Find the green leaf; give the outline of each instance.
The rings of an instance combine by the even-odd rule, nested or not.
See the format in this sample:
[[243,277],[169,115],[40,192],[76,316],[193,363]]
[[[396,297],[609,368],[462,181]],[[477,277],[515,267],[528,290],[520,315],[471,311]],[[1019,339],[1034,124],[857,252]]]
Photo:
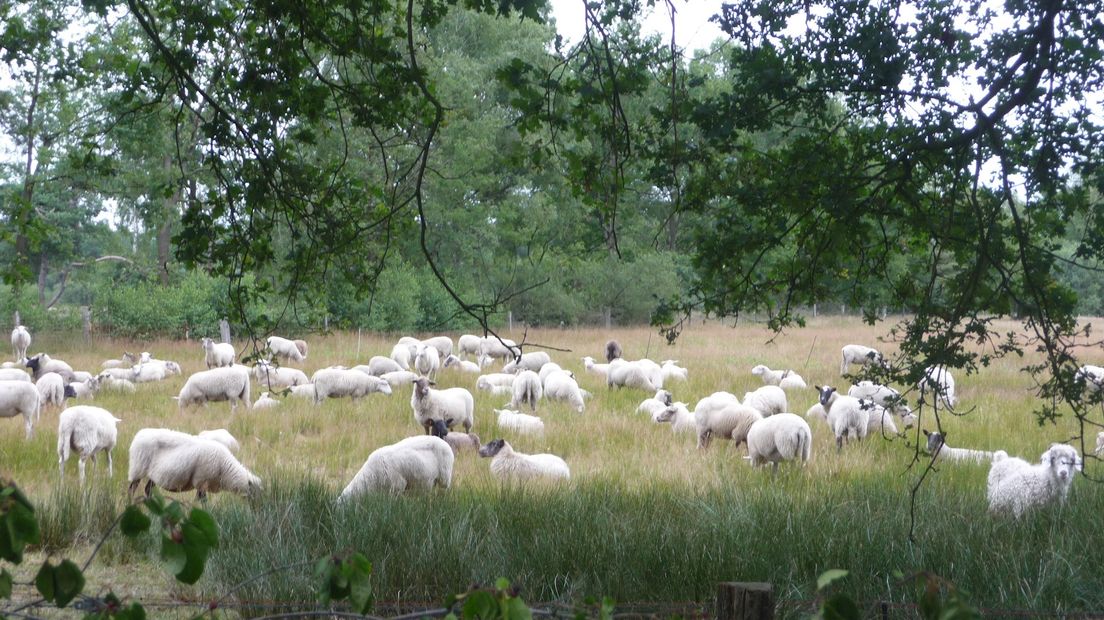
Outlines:
[[829,585],[834,582],[845,577],[850,573],[846,570],[840,569],[831,569],[822,573],[817,580],[817,590],[819,591],[824,589]]
[[825,620],[860,620],[860,615],[859,610],[855,602],[847,595],[838,593],[825,601],[822,607],[822,615]]
[[64,607],[82,591],[85,584],[85,578],[80,568],[70,560],[66,559],[61,562],[53,573],[55,582],[54,589],[56,603],[59,608]]
[[35,578],[35,584],[36,588],[42,597],[48,602],[53,602],[55,593],[54,588],[55,583],[54,576],[54,568],[47,560],[40,568]]
[[532,616],[531,611],[521,598],[515,597],[511,597],[506,601],[505,608],[506,617],[510,620],[531,620]]
[[495,588],[501,591],[506,591],[510,586],[510,581],[504,577],[499,577],[495,582]]
[[187,562],[187,557],[183,545],[175,542],[168,535],[163,535],[160,556],[166,567],[169,572],[174,575],[179,574],[184,568]]
[[13,580],[11,574],[6,571],[6,569],[0,569],[0,599],[9,599],[12,594]]
[[470,593],[464,602],[462,609],[462,616],[466,619],[488,619],[494,617],[497,606],[497,602],[494,596],[489,592],[482,590],[478,590]]
[[199,508],[193,508],[190,512],[188,518],[188,522],[194,526],[204,537],[207,545],[212,548],[217,548],[219,543],[218,538],[218,528],[216,522],[210,514]]
[[120,529],[123,534],[128,537],[133,537],[147,531],[152,523],[148,516],[136,505],[131,504],[126,508],[120,521]]

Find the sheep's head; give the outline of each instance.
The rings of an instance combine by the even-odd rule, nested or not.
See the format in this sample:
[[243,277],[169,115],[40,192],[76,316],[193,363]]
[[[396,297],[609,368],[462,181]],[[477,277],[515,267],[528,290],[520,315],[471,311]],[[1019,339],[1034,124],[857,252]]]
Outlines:
[[445,420],[435,419],[431,421],[431,434],[436,437],[443,438],[447,436],[449,432],[449,428],[454,421],[450,418]]
[[26,360],[24,365],[32,370],[33,373],[38,373],[43,361],[44,354],[40,353],[27,359]]
[[672,405],[673,399],[673,395],[669,391],[661,389],[662,390],[658,390],[654,398],[659,401],[668,406]]
[[378,390],[381,394],[388,395],[392,395],[392,388],[389,382],[383,379],[378,379]]
[[668,422],[672,420],[678,411],[678,407],[674,405],[668,404],[668,406],[662,411],[657,414],[655,418],[655,422]]
[[494,457],[507,445],[505,439],[497,439],[489,442],[478,450],[480,457]]
[[944,445],[945,441],[943,434],[938,432],[929,432],[926,428],[923,432],[927,438],[927,452],[930,454],[936,454],[939,449]]
[[247,479],[245,487],[242,492],[243,495],[250,499],[254,499],[258,497],[262,489],[262,482],[260,478],[251,472],[247,472]]
[[1053,476],[1057,478],[1062,484],[1067,485],[1071,482],[1075,472],[1081,471],[1083,462],[1080,456],[1074,448],[1065,444],[1054,443],[1042,456],[1041,462],[1050,468]]
[[70,383],[64,386],[64,398],[75,398],[77,395],[75,390]]
[[427,377],[418,377],[413,383],[414,388],[413,391],[416,398],[421,399],[428,396],[432,383]]
[[835,387],[827,386],[814,386],[819,393],[819,401],[821,405],[827,407],[832,400],[837,390]]
[[212,348],[214,343],[212,339],[208,337],[204,337],[201,342],[201,345],[204,350],[208,350]]
[[768,372],[769,368],[764,365],[756,365],[751,371],[752,375],[761,376]]

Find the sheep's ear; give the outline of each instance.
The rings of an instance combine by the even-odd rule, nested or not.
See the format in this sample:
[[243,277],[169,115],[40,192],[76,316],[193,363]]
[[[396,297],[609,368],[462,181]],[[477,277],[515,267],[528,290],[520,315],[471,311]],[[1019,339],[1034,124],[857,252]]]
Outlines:
[[430,380],[426,382],[429,383],[427,384],[433,386],[437,385],[435,381],[431,380]]
[[452,426],[454,422],[454,419],[452,418],[449,418],[445,419],[445,424],[448,426]]
[[926,430],[928,429],[923,429],[923,432],[926,437],[930,437],[931,435],[930,431]]
[[1048,449],[1041,457],[1041,463],[1047,465],[1052,465],[1054,460],[1052,450]]

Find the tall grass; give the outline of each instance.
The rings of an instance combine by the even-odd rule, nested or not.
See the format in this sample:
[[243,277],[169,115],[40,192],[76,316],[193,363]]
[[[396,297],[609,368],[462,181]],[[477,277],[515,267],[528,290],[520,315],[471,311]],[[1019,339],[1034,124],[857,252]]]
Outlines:
[[[678,435],[634,412],[644,393],[610,389],[582,368],[582,355],[599,356],[606,338],[620,339],[628,357],[674,358],[690,368],[690,381],[669,385],[676,399],[690,403],[718,389],[742,394],[760,385],[749,371],[756,364],[797,369],[809,383],[844,385],[838,375],[840,346],[853,342],[894,349],[876,338],[885,328],[865,326],[856,320],[826,319],[776,338],[757,327],[693,326],[670,348],[650,329],[529,331],[528,340],[571,350],[551,353],[595,395],[581,416],[560,403],[541,403],[547,431],[541,440],[496,431],[491,410],[507,400],[473,390],[474,377],[449,370],[440,375],[440,386],[465,385],[476,395],[475,431],[485,440],[504,435],[519,451],[558,453],[572,466],[571,483],[534,487],[501,486],[489,474],[486,462],[469,453],[458,457],[451,490],[396,497],[374,495],[340,507],[332,501],[373,449],[420,432],[411,414],[408,388],[358,401],[330,401],[319,407],[289,399],[276,411],[231,413],[225,403],[180,413],[172,400],[185,378],[141,386],[137,395],[100,394],[94,402],[122,418],[114,479],[107,479],[104,464],[91,472],[87,490],[78,490],[72,462],[60,491],[55,447],[57,412],[48,410],[28,443],[19,423],[0,420],[0,470],[16,478],[40,504],[47,551],[86,550],[125,502],[126,445],[142,427],[168,427],[191,432],[225,426],[242,442],[241,460],[265,480],[265,492],[254,504],[223,493],[208,504],[222,528],[222,543],[198,586],[177,590],[179,596],[216,595],[273,567],[295,566],[250,583],[235,595],[241,599],[310,600],[312,591],[309,560],[352,547],[372,560],[377,596],[382,600],[438,602],[444,594],[505,575],[521,585],[528,601],[576,601],[586,595],[609,595],[621,601],[708,600],[721,580],[770,581],[784,599],[808,599],[818,572],[838,566],[853,571],[846,585],[862,599],[902,600],[903,590],[893,587],[895,571],[931,570],[951,579],[985,607],[1048,610],[1104,609],[1104,560],[1093,548],[1104,499],[1097,484],[1078,479],[1067,506],[1037,511],[1019,522],[986,515],[984,465],[943,465],[918,493],[916,542],[909,542],[910,490],[920,471],[909,468],[917,433],[889,441],[875,438],[837,453],[828,429],[814,421],[814,457],[806,469],[782,468],[777,477],[753,469],[724,441],[700,453],[689,435]],[[1035,461],[1052,441],[1066,441],[1076,430],[1068,418],[1040,429],[1034,418],[1029,378],[1018,370],[1034,353],[998,361],[975,376],[956,375],[960,400],[972,413],[942,420],[952,445],[1006,451]],[[86,346],[77,338],[36,334],[36,342],[79,369],[93,369],[127,349],[181,362],[187,374],[204,368],[197,342],[98,341]],[[341,333],[312,339],[306,373],[331,364],[352,365],[389,352],[395,336]],[[145,575],[157,561],[143,547],[112,541],[105,548],[104,563]],[[801,414],[817,399],[812,391],[790,394],[790,409]],[[1090,459],[1086,469],[1098,477],[1101,463]]]

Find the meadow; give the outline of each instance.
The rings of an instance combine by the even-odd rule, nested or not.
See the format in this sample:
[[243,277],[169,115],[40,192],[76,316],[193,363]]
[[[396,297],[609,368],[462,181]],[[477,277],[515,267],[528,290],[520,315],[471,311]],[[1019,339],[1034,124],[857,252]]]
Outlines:
[[[911,589],[900,585],[894,574],[926,570],[948,578],[984,609],[1053,612],[1104,610],[1104,554],[1097,548],[1104,495],[1098,483],[1079,477],[1065,506],[1039,510],[1018,521],[986,514],[984,465],[941,464],[916,493],[914,542],[910,541],[911,489],[924,465],[913,465],[918,429],[891,440],[875,437],[837,453],[830,431],[815,420],[813,458],[805,468],[753,469],[727,441],[700,452],[691,434],[677,434],[634,410],[647,393],[607,389],[602,380],[583,371],[581,356],[601,357],[606,339],[619,339],[628,358],[677,359],[690,371],[689,382],[667,385],[677,399],[692,404],[717,389],[743,394],[762,383],[748,371],[756,364],[796,369],[809,383],[839,385],[839,350],[846,343],[865,343],[892,354],[894,345],[878,342],[888,325],[863,325],[858,319],[822,318],[776,337],[759,325],[694,324],[670,347],[651,328],[529,330],[527,340],[570,351],[548,351],[594,395],[581,415],[558,403],[541,402],[547,432],[541,440],[497,432],[492,411],[509,399],[474,390],[475,376],[445,369],[438,384],[468,387],[476,397],[475,431],[484,441],[505,436],[518,451],[556,453],[570,464],[573,479],[562,485],[503,486],[489,475],[488,461],[466,452],[457,458],[452,489],[401,496],[372,495],[346,507],[332,501],[375,448],[421,432],[411,414],[409,386],[359,401],[331,400],[319,406],[293,398],[274,411],[231,411],[225,402],[181,413],[173,400],[185,377],[140,386],[137,395],[100,393],[93,402],[121,418],[113,479],[101,460],[80,490],[73,461],[59,485],[56,450],[57,410],[45,412],[32,440],[25,441],[20,420],[0,420],[0,474],[14,478],[37,504],[45,541],[34,557],[70,557],[82,562],[126,501],[127,445],[143,427],[167,427],[190,432],[227,427],[243,444],[239,459],[264,480],[264,492],[252,502],[226,493],[213,496],[207,505],[221,527],[221,542],[198,585],[180,586],[159,566],[153,539],[135,542],[112,535],[91,568],[90,592],[111,589],[143,600],[206,601],[255,576],[285,566],[235,591],[235,601],[312,601],[311,560],[346,549],[360,550],[372,561],[376,598],[391,603],[436,605],[446,594],[505,576],[518,585],[527,601],[574,603],[592,595],[627,602],[710,602],[718,581],[770,581],[788,614],[813,597],[817,574],[834,567],[851,571],[840,585],[863,602],[911,600]],[[997,449],[1035,461],[1051,442],[1069,440],[1077,431],[1068,415],[1054,425],[1037,424],[1029,377],[1019,370],[1034,354],[999,360],[975,375],[956,374],[959,398],[968,416],[943,418],[952,446]],[[182,364],[185,375],[204,368],[198,341],[81,340],[80,335],[36,333],[32,352],[44,350],[80,369],[96,370],[102,360],[141,350]],[[390,352],[395,335],[344,333],[311,336],[306,373],[331,364],[353,365]],[[817,400],[814,389],[789,395],[790,409],[802,415]],[[1086,458],[1086,474],[1100,479],[1104,467],[1096,458]],[[1100,363],[1104,352],[1084,350],[1085,362]]]

